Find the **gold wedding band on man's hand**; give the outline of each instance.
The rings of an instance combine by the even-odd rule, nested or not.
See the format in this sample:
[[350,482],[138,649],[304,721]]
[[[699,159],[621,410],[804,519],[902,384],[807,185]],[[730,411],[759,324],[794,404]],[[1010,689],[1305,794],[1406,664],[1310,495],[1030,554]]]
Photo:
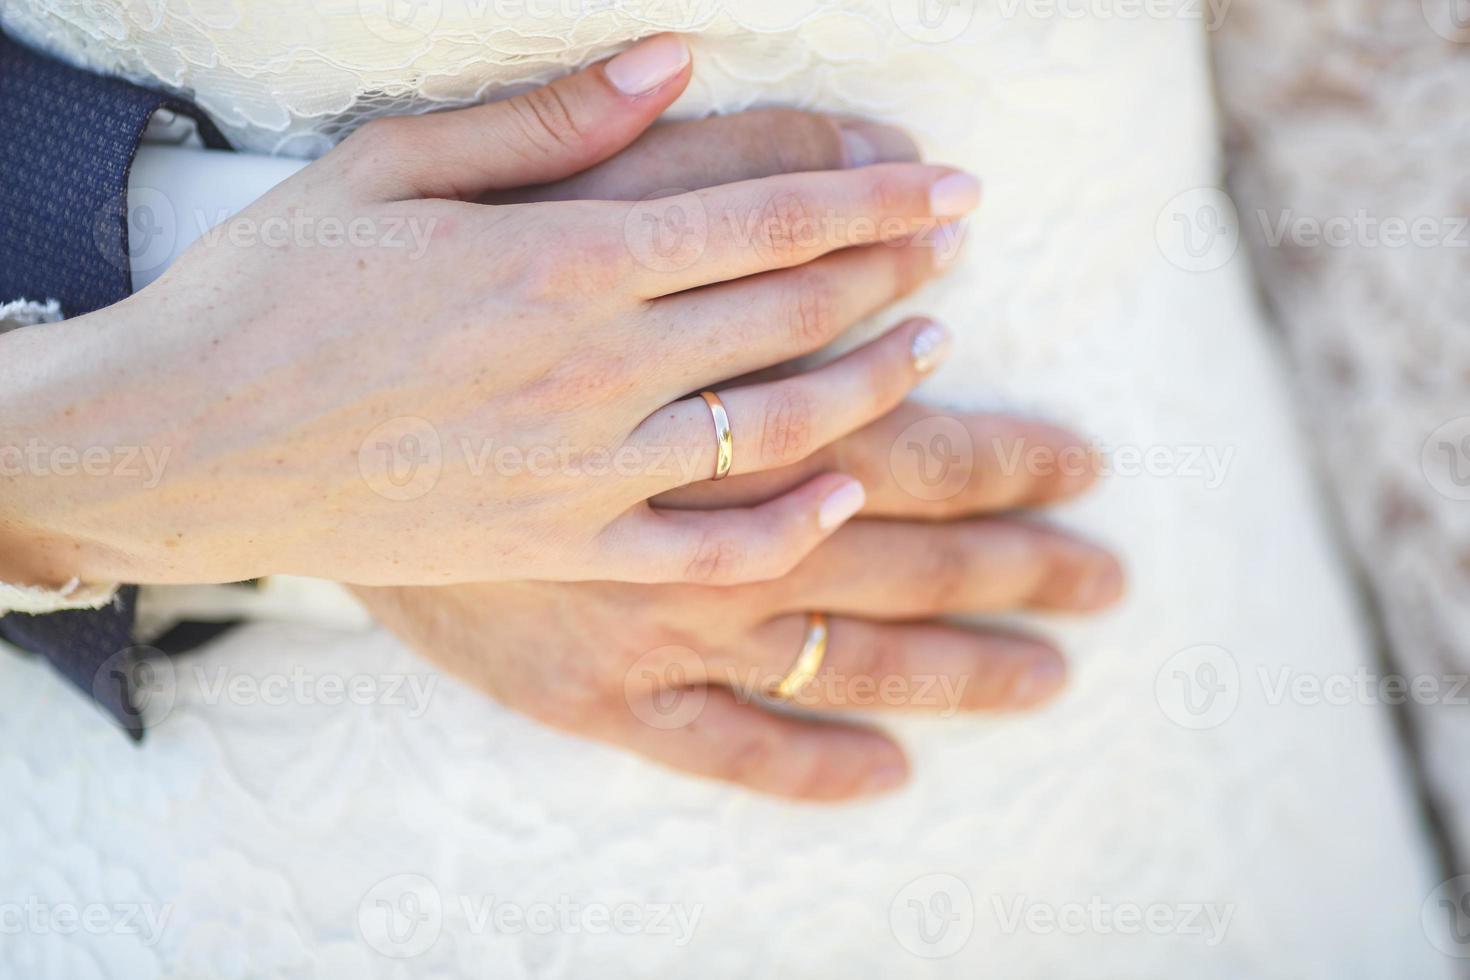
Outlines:
[[786,676],[768,690],[768,696],[782,700],[791,700],[815,677],[822,665],[827,649],[829,634],[828,617],[822,612],[809,612],[807,618],[807,629],[802,648],[792,667]]

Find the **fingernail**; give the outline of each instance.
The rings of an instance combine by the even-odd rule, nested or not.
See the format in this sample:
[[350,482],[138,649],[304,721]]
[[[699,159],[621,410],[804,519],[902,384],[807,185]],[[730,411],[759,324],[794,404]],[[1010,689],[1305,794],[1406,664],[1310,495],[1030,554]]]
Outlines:
[[1017,706],[1025,706],[1035,704],[1048,698],[1061,688],[1065,681],[1065,666],[1059,661],[1050,657],[1033,662],[1029,668],[1018,677],[1013,686],[1011,693],[1012,702]]
[[935,321],[930,321],[915,333],[911,342],[911,359],[914,370],[922,375],[931,371],[945,359],[949,353],[951,334],[945,327]]
[[907,780],[907,770],[905,766],[895,763],[880,766],[870,771],[863,781],[860,787],[860,792],[866,795],[877,794],[890,791],[902,785]]
[[607,63],[604,69],[607,79],[623,94],[631,96],[641,95],[654,90],[684,69],[690,59],[690,52],[684,41],[676,35],[662,34],[643,41],[617,55]]
[[852,480],[844,484],[825,499],[819,510],[819,525],[822,530],[830,530],[845,522],[861,510],[866,500],[865,490],[860,482]]
[[917,146],[905,132],[897,127],[865,122],[844,120],[839,123],[839,130],[846,152],[846,167],[860,167],[878,163],[915,162],[920,158]]
[[1107,562],[1080,580],[1074,591],[1073,601],[1079,607],[1085,609],[1094,609],[1108,604],[1120,596],[1123,590],[1123,577],[1120,569],[1111,562]]
[[979,204],[981,188],[979,180],[973,176],[962,172],[955,172],[942,177],[931,186],[930,197],[932,214],[937,217],[957,217],[975,209]]

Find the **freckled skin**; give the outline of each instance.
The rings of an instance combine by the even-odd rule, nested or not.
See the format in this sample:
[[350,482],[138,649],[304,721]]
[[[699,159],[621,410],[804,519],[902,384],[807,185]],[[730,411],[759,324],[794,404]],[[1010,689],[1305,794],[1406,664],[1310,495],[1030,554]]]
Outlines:
[[[821,342],[818,329],[787,330],[790,289],[767,276],[804,263],[833,295],[859,296],[821,328],[836,332],[895,296],[894,248],[838,259],[851,240],[812,241],[763,258],[729,233],[778,202],[839,215],[838,229],[885,217],[897,240],[932,222],[929,187],[953,170],[906,161],[867,170],[779,174],[717,188],[717,196],[629,205],[616,199],[478,203],[529,184],[548,191],[631,145],[689,82],[688,53],[681,42],[668,37],[642,43],[683,53],[656,88],[629,97],[599,65],[553,83],[571,119],[566,133],[526,129],[559,122],[516,99],[472,109],[373,122],[199,241],[154,283],[116,306],[42,330],[0,334],[0,388],[6,424],[49,445],[141,448],[155,457],[149,472],[76,478],[27,471],[0,502],[13,534],[0,541],[0,581],[227,582],[285,571],[363,583],[449,582],[507,578],[677,580],[694,573],[714,584],[768,578],[789,568],[835,529],[821,516],[824,500],[854,485],[843,473],[821,472],[755,507],[661,514],[648,501],[712,470],[709,415],[688,393],[807,353]],[[766,451],[736,452],[736,474],[793,461],[890,410],[920,378],[908,357],[910,322],[837,363],[790,379],[724,390],[735,430],[758,433],[780,405],[808,404],[821,419]],[[649,234],[668,229],[667,204],[707,210],[714,235],[697,246],[676,242],[674,268]],[[681,309],[687,292],[699,293],[697,312]],[[895,213],[869,215],[882,197]],[[873,194],[875,181],[901,190]]]

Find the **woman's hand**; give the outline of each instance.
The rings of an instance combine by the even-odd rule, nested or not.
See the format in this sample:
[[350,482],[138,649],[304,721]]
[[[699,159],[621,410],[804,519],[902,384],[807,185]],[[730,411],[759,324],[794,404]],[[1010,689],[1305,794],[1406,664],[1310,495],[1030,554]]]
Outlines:
[[[1064,684],[1064,661],[1053,647],[1019,635],[961,628],[931,621],[946,614],[1016,609],[1091,612],[1111,604],[1122,592],[1121,568],[1105,551],[1063,533],[1017,519],[974,516],[1063,500],[1090,484],[1096,459],[1078,438],[1051,426],[986,415],[956,416],[975,452],[941,487],[927,481],[944,460],[907,451],[907,439],[935,413],[911,403],[794,468],[682,491],[686,506],[722,506],[761,499],[774,485],[799,484],[813,471],[833,467],[860,474],[870,491],[863,517],[841,529],[787,575],[771,582],[726,588],[585,583],[515,583],[439,588],[360,588],[356,592],[382,622],[423,655],[514,709],[557,728],[625,748],[673,768],[784,796],[829,801],[889,790],[905,780],[908,768],[900,748],[879,730],[768,711],[756,697],[788,673],[801,647],[807,611],[830,613],[830,638],[823,668],[793,703],[814,712],[903,710],[936,714],[1034,707]],[[1028,460],[1029,468],[1012,469],[1011,460]]]
[[[514,577],[717,583],[766,580],[789,571],[863,503],[852,478],[826,471],[758,506],[696,512],[652,508],[649,499],[714,473],[716,444],[709,408],[690,392],[811,352],[936,272],[936,231],[976,205],[975,181],[948,168],[907,163],[768,177],[640,202],[568,201],[489,205],[470,203],[517,187],[566,178],[613,154],[636,138],[688,82],[688,50],[663,36],[548,87],[491,106],[373,123],[200,241],[156,283],[115,308],[0,338],[5,439],[57,447],[134,450],[163,463],[156,486],[122,473],[27,472],[7,482],[0,508],[6,579],[44,584],[68,580],[199,583],[288,571],[360,583],[444,583]],[[829,365],[798,376],[722,390],[733,428],[735,474],[785,467],[891,410],[935,362],[944,340],[933,325],[914,320]]]

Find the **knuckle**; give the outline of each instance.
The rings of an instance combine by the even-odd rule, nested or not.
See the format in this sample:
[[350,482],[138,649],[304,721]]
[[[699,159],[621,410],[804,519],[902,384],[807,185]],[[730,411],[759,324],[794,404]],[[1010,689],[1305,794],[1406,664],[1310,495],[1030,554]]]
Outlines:
[[572,106],[558,85],[549,85],[531,90],[512,102],[512,119],[521,135],[540,153],[550,156],[567,149],[575,148],[583,142],[584,134]]
[[754,241],[764,258],[776,264],[793,264],[801,259],[818,239],[818,209],[816,203],[808,193],[800,191],[783,191],[770,198],[760,210]]
[[754,736],[731,741],[717,763],[717,772],[721,778],[737,783],[749,785],[763,785],[769,782],[779,766],[781,755],[780,748],[770,737]]
[[932,609],[937,611],[955,608],[968,583],[970,567],[965,548],[965,537],[957,541],[951,536],[945,536],[944,540],[923,550],[916,580],[923,583],[924,597]]
[[533,395],[541,405],[554,412],[573,411],[586,405],[612,401],[635,390],[639,382],[624,356],[605,352],[588,351],[584,354],[569,357],[538,386],[540,390]]
[[800,350],[811,350],[821,346],[833,338],[838,330],[838,294],[831,281],[817,273],[797,277],[785,307],[785,316],[790,339]]
[[814,408],[811,396],[800,388],[793,384],[781,386],[771,397],[766,407],[760,433],[758,457],[764,467],[774,467],[798,461],[810,453],[814,438]]
[[502,276],[509,281],[513,295],[520,300],[537,306],[561,308],[577,306],[580,299],[589,296],[605,296],[621,275],[617,244],[603,241],[593,234],[574,234],[570,230],[561,233],[544,227],[531,230],[539,247],[525,250],[515,257],[502,260]]
[[838,127],[830,118],[801,110],[783,108],[763,110],[762,128],[769,131],[771,138],[759,141],[772,149],[775,172],[786,173],[839,169],[845,164],[846,156]]
[[407,145],[410,138],[409,130],[414,128],[414,120],[407,117],[383,117],[368,121],[354,131],[343,143],[356,151],[370,155],[391,154]]
[[895,639],[887,635],[875,635],[856,645],[851,651],[851,677],[859,677],[881,682],[885,678],[897,676],[903,671],[903,656],[901,647]]
[[686,581],[698,584],[729,584],[749,565],[749,556],[744,542],[732,535],[713,533],[707,533],[702,539],[685,568],[684,577]]
[[871,176],[868,191],[869,203],[879,217],[904,216],[910,195],[904,182],[896,177],[881,173]]

